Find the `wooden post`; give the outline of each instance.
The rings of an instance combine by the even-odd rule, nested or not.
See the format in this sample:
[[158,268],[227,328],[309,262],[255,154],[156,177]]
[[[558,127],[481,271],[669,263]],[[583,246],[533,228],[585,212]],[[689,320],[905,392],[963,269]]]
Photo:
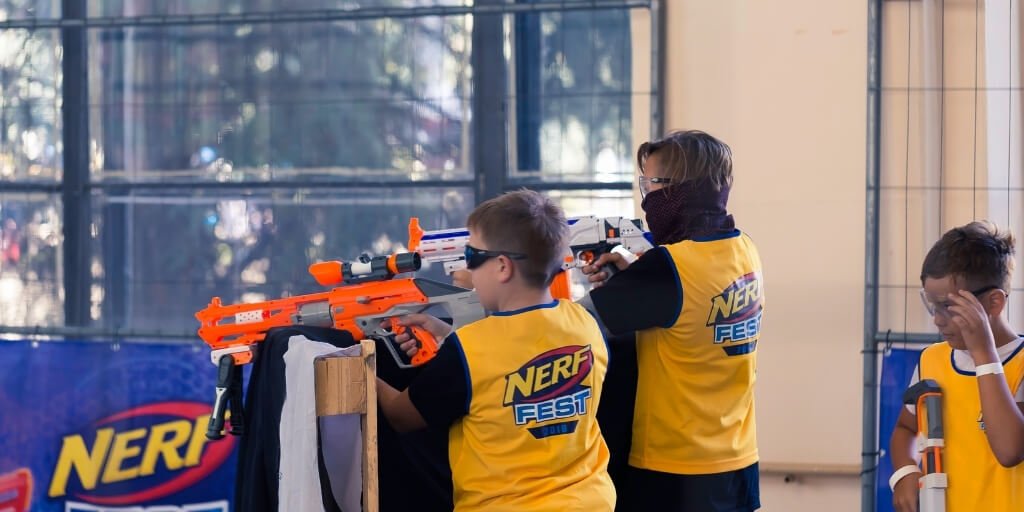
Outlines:
[[360,414],[363,446],[362,455],[362,495],[364,512],[377,512],[379,504],[378,492],[377,439],[376,357],[374,341],[364,340],[360,343],[361,353],[358,357],[332,357],[315,360],[315,368],[317,417],[344,414]]

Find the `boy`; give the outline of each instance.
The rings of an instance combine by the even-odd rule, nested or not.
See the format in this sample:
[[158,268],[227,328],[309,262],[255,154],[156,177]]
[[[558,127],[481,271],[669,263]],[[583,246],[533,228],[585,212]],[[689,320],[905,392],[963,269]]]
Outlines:
[[[618,255],[604,255],[584,270],[595,284],[605,283],[588,295],[600,321],[615,335],[635,331],[638,375],[629,464],[629,495],[622,500],[636,510],[748,512],[759,508],[759,480],[753,392],[756,375],[756,353],[764,304],[760,257],[751,239],[737,229],[726,207],[733,174],[730,146],[701,131],[682,131],[640,146],[637,157],[642,205],[656,246],[630,265]],[[614,263],[621,271],[605,282],[604,264]]]
[[[396,430],[407,431],[432,426],[449,426],[449,452],[456,511],[612,511],[616,498],[607,470],[609,454],[595,419],[608,360],[607,349],[596,322],[585,309],[569,301],[553,301],[547,287],[560,268],[567,232],[565,217],[558,207],[538,193],[525,190],[506,194],[481,204],[468,218],[467,267],[483,307],[492,312],[491,316],[450,333],[450,326],[428,315],[407,315],[399,323],[419,326],[445,341],[438,353],[403,393],[378,380],[380,408]],[[415,353],[414,341],[402,334],[397,339],[408,353]]]
[[[1019,354],[1023,340],[1003,317],[1013,268],[1014,239],[987,222],[974,222],[948,231],[930,250],[923,262],[921,298],[946,341],[929,346],[923,352],[911,385],[924,378],[938,381],[943,393],[943,423],[945,440],[942,465],[949,482],[946,494],[947,510],[1024,510],[1024,424],[1023,405],[1024,355]],[[915,406],[908,406],[901,413],[891,438],[890,453],[895,471],[890,480],[895,508],[898,512],[917,511],[920,471],[915,463],[917,422]]]

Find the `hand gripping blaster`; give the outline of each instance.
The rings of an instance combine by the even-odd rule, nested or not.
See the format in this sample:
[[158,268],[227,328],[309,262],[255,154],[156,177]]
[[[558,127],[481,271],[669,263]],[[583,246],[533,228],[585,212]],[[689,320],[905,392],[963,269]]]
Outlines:
[[[568,219],[569,231],[568,241],[569,251],[563,259],[562,270],[566,271],[588,265],[605,253],[617,252],[628,258],[635,259],[636,255],[653,248],[649,233],[644,232],[641,220],[616,217],[581,216]],[[469,235],[468,228],[459,228],[425,231],[421,227],[418,218],[412,217],[409,226],[409,249],[419,254],[427,263],[441,263],[447,275],[466,268],[465,248]],[[568,274],[562,271],[550,287],[554,298],[570,298]],[[615,269],[607,269],[611,273]]]
[[317,263],[308,269],[321,286],[338,286],[327,292],[278,299],[259,303],[223,305],[218,297],[214,297],[209,306],[195,315],[201,324],[198,334],[212,348],[211,361],[219,367],[215,401],[207,433],[209,439],[223,438],[225,408],[231,407],[231,434],[242,434],[241,371],[236,367],[252,360],[254,346],[264,339],[267,331],[275,326],[306,325],[329,327],[347,331],[356,339],[382,338],[401,368],[422,365],[436,354],[438,347],[432,335],[415,326],[412,333],[421,346],[410,362],[393,345],[393,333],[381,326],[382,321],[408,314],[422,312],[435,306],[444,308],[446,312],[434,315],[451,317],[456,328],[484,317],[483,310],[475,293],[461,288],[421,278],[394,278],[397,274],[419,270],[421,263],[420,255],[413,253],[401,253],[352,263],[336,261]]
[[942,450],[944,446],[944,438],[942,408],[942,391],[936,380],[924,379],[905,391],[903,398],[903,403],[917,406],[918,435],[917,444],[921,459],[921,467],[923,474],[919,481],[919,496],[920,512],[946,512],[945,490],[948,486],[947,476],[944,472],[942,460]]

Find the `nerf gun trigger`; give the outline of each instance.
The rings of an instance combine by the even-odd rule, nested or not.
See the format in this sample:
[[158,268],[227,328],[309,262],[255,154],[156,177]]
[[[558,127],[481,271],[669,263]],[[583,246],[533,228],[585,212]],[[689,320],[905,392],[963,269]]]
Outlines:
[[596,257],[595,252],[590,250],[586,250],[580,252],[578,256],[579,261],[584,265],[591,265],[595,261]]

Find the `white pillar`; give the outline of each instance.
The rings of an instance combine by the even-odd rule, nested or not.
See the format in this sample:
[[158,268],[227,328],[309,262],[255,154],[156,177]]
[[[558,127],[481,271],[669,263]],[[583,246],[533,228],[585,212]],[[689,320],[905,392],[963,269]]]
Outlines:
[[[1020,16],[1021,2],[1017,0],[985,0],[985,82],[987,91],[987,167],[988,205],[987,218],[1005,229],[1010,229],[1020,240],[1024,232],[1024,195],[1022,191],[1021,138],[1022,94],[1013,88],[1020,88]],[[1024,317],[1023,301],[1010,302],[1010,325],[1022,325]],[[1019,269],[1014,279],[1014,287],[1020,288],[1024,277]],[[1018,255],[1023,251],[1018,242]]]

